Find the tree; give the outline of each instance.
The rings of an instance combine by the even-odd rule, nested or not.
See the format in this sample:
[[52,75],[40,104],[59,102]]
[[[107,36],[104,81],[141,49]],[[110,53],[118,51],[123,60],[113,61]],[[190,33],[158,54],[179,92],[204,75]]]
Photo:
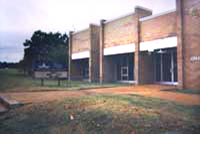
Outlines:
[[24,53],[24,57],[23,61],[24,69],[29,72],[31,72],[38,65],[44,63],[56,64],[60,64],[64,66],[67,66],[68,60],[68,37],[66,34],[56,33],[51,33],[53,32],[47,33],[39,30],[34,32],[30,40],[26,40],[23,44],[25,48]]

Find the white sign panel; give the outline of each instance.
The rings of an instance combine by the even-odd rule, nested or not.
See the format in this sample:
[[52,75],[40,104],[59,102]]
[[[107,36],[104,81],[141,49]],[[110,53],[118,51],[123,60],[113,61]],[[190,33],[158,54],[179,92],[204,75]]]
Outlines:
[[49,71],[36,71],[34,72],[34,76],[35,78],[39,78],[43,79],[41,78],[46,79],[55,78],[59,78],[64,79],[62,78],[67,78],[67,73],[68,75],[67,71],[53,71],[55,72]]
[[192,62],[196,61],[200,61],[200,56],[193,56],[191,57],[190,58],[191,63]]

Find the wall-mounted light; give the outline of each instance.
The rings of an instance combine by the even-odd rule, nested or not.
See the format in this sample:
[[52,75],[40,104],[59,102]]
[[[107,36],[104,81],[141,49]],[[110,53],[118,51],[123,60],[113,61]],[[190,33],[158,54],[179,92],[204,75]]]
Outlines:
[[160,50],[156,52],[162,54],[166,52],[160,49]]

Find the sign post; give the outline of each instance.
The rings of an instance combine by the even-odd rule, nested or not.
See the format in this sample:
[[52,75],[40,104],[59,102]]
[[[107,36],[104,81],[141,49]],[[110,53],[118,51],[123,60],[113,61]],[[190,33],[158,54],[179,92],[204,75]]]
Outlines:
[[58,80],[58,83],[57,83],[59,87],[61,84],[61,80],[63,79],[67,79],[68,75],[68,72],[66,71],[56,71],[48,70],[46,71],[35,71],[34,73],[34,77],[41,80],[41,86],[44,86],[44,80],[47,79],[51,79]]
[[44,80],[45,79],[41,78],[41,86],[44,86]]

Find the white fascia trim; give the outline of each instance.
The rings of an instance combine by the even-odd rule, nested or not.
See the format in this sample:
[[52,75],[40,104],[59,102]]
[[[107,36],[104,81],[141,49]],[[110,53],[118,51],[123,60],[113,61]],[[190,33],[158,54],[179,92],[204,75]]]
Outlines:
[[122,54],[127,53],[131,53],[135,52],[135,45],[133,42],[132,44],[122,45],[111,47],[105,48],[104,50],[104,54],[105,56],[112,55]]
[[169,37],[161,39],[152,40],[152,41],[141,42],[140,45],[140,51],[147,51],[151,52],[155,50],[156,49],[161,49],[165,48],[176,47],[177,45],[177,37],[175,36],[173,37]]
[[145,17],[139,19],[139,21],[144,21],[152,19],[157,17],[171,13],[176,11],[176,9],[172,9],[172,10],[167,11],[153,15]]
[[72,56],[72,60],[76,60],[80,59],[89,58],[90,56],[90,51],[82,51],[84,52],[73,53]]

